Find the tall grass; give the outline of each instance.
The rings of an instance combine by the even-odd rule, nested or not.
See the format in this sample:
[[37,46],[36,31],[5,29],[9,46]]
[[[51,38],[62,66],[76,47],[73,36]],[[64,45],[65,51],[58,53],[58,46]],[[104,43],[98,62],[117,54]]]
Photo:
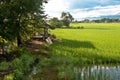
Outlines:
[[60,42],[56,42],[50,46],[50,47],[52,51],[52,56],[56,63],[72,63],[77,65],[81,64],[92,63],[96,64],[103,63],[119,63],[120,61],[120,24],[118,23],[99,23],[100,24],[92,23],[89,24],[85,23],[81,23],[79,24],[71,24],[72,28],[73,27],[83,26],[85,28],[83,29],[56,29],[51,31],[51,33],[55,35],[62,40],[58,41]]

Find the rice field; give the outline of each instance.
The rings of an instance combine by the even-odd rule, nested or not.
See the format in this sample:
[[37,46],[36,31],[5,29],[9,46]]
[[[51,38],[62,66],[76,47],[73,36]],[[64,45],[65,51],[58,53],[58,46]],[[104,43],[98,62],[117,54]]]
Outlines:
[[[119,63],[120,61],[120,24],[118,23],[88,23],[90,24],[85,23],[81,23],[77,24],[74,23],[70,25],[73,27],[73,28],[69,29],[59,29],[51,30],[50,32],[55,35],[60,39],[59,41],[54,43],[55,44],[50,45],[51,52],[52,54],[52,58],[54,61],[54,63],[64,64],[72,64],[76,65],[85,64],[92,64],[115,63]],[[83,29],[72,29],[74,28],[77,27],[81,27],[82,25]]]

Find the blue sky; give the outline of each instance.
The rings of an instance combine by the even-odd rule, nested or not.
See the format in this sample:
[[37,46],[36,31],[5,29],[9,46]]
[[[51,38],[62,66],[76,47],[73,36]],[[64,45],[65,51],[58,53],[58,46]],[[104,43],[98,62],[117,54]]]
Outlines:
[[120,0],[70,0],[71,3],[73,3],[69,6],[74,9],[81,8],[91,8],[97,6],[104,6],[115,5],[119,5],[120,4]]
[[65,11],[66,12],[70,12],[73,16],[74,18],[78,20],[80,19],[84,19],[90,17],[97,17],[110,15],[113,16],[111,15],[116,15],[120,14],[120,0],[49,0],[47,4],[45,6],[45,10],[46,14],[47,14],[51,17],[56,17],[60,18],[61,12]]

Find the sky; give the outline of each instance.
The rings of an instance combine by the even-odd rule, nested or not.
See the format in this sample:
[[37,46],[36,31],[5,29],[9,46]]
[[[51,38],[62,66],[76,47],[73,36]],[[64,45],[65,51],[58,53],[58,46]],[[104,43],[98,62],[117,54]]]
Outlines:
[[75,19],[75,20],[79,20],[89,18],[95,17],[108,16],[116,15],[120,15],[120,0],[49,0],[47,4],[45,4],[45,13],[49,15],[50,18],[55,17],[56,17],[60,18],[61,14],[63,11],[66,12],[70,12]]

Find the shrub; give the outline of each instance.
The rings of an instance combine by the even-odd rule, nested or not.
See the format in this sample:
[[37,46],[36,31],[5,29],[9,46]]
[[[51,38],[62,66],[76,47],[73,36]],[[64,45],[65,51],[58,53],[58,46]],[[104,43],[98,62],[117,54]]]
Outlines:
[[0,71],[3,70],[5,70],[9,68],[9,63],[5,62],[1,62],[0,65]]
[[58,66],[57,69],[58,74],[57,75],[58,80],[64,80],[62,79],[66,80],[65,79],[69,80],[73,80],[74,76],[74,74],[73,67],[69,65],[65,66]]
[[85,27],[83,26],[78,26],[77,29],[83,29]]
[[31,64],[33,64],[33,60],[34,61],[32,57],[28,54],[26,54],[28,53],[23,51],[21,57],[17,58],[12,61],[12,65],[17,69],[13,71],[15,77],[13,78],[16,80],[23,80],[24,76],[27,76],[25,75],[29,74],[29,72],[30,72],[32,68],[31,69]]
[[40,64],[43,68],[44,67],[50,66],[52,61],[50,60],[52,59],[44,58],[45,59],[41,60]]

